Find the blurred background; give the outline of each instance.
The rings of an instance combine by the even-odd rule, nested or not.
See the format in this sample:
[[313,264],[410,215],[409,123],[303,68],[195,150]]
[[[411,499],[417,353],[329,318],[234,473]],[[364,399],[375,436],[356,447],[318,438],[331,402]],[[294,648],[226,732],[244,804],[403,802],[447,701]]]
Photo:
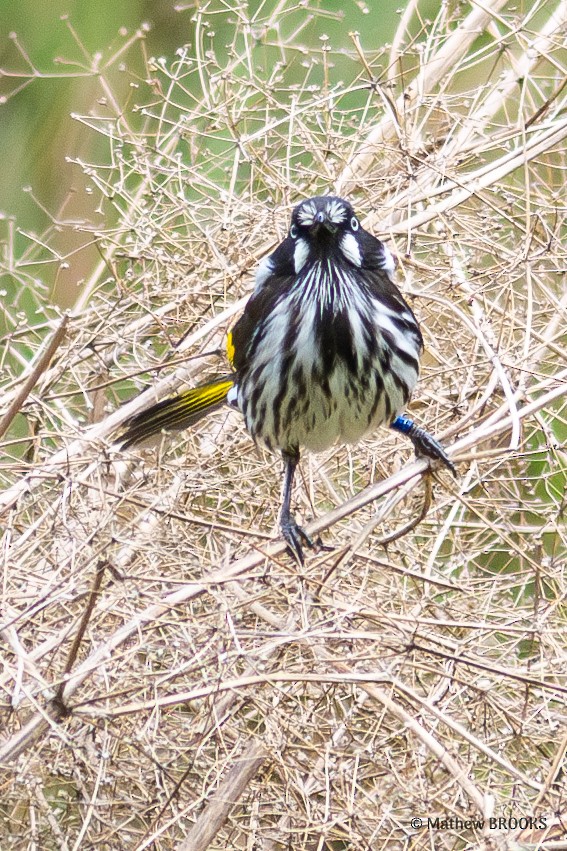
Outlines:
[[[88,222],[99,228],[106,223],[94,214],[92,201],[84,191],[85,177],[78,162],[99,162],[106,155],[104,140],[72,115],[88,115],[105,98],[95,68],[106,67],[106,76],[120,76],[120,60],[127,64],[129,79],[137,73],[142,81],[147,75],[146,59],[163,56],[169,64],[178,48],[194,41],[194,14],[202,2],[176,3],[172,0],[129,0],[119,3],[109,0],[56,0],[44,5],[31,0],[0,0],[0,149],[2,153],[2,184],[0,188],[0,244],[15,245],[17,255],[23,250],[20,242],[53,226],[61,232],[50,235],[50,246],[55,246],[67,262],[56,270],[46,265],[39,275],[54,302],[66,308],[74,303],[78,287],[98,257],[98,250],[80,228],[57,228],[57,222]],[[334,49],[352,45],[348,32],[359,30],[366,47],[377,51],[392,37],[405,3],[389,0],[377,4],[354,1],[339,3],[334,0],[309,0],[314,13],[311,23],[300,34],[306,45],[316,44],[322,34],[327,34]],[[277,0],[256,0],[245,5],[249,15],[278,6]],[[207,3],[217,33],[227,20],[214,15],[229,4]],[[440,0],[430,0],[429,7],[433,16]],[[234,2],[235,11],[244,4]]]
[[[123,56],[130,69],[144,76],[144,54],[171,56],[178,45],[190,38],[187,28],[190,16],[177,13],[171,0],[130,0],[120,3],[104,0],[96,4],[81,0],[57,0],[45,5],[26,0],[16,3],[0,0],[0,147],[3,164],[3,178],[0,193],[0,214],[4,217],[2,240],[17,240],[21,233],[41,234],[50,226],[51,217],[91,221],[93,217],[92,202],[83,191],[84,177],[81,168],[69,159],[91,162],[105,146],[101,137],[85,128],[72,114],[88,115],[103,94],[95,68],[113,61],[114,56],[137,31],[143,29],[143,52],[139,41]],[[46,268],[41,276],[55,302],[66,308],[74,302],[77,284],[88,272],[98,253],[85,234],[65,227],[59,235],[57,246],[63,257],[69,255],[68,269],[59,270],[55,278],[53,268]]]
[[93,59],[98,53],[103,64],[124,41],[124,36],[147,24],[145,39],[148,54],[173,54],[176,47],[188,38],[181,25],[187,18],[176,13],[169,0],[130,0],[120,3],[103,0],[95,5],[83,0],[57,0],[45,5],[26,0],[16,3],[0,0],[0,37],[1,99],[0,142],[3,162],[2,211],[37,225],[42,221],[37,205],[22,189],[29,185],[40,201],[50,208],[60,203],[71,186],[76,168],[66,166],[65,155],[88,156],[90,137],[69,114],[88,112],[96,98],[101,94],[96,76],[92,71]]

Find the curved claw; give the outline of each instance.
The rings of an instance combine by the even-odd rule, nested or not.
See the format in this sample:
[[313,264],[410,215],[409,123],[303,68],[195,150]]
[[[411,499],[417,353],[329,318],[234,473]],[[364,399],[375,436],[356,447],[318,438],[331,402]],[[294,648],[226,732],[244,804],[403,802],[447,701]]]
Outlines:
[[417,456],[423,456],[443,462],[450,470],[455,478],[457,475],[456,468],[451,460],[447,455],[441,444],[424,429],[417,428],[415,433],[410,436],[414,445],[415,451]]
[[302,543],[311,548],[315,548],[315,544],[299,524],[291,517],[282,519],[280,526],[282,534],[287,544],[291,555],[295,557],[301,566],[304,564],[304,556]]
[[455,477],[457,476],[456,468],[451,460],[446,453],[442,445],[428,432],[424,429],[418,426],[409,418],[399,416],[390,424],[392,428],[408,436],[412,441],[417,457],[424,456],[433,460],[438,460],[447,466]]

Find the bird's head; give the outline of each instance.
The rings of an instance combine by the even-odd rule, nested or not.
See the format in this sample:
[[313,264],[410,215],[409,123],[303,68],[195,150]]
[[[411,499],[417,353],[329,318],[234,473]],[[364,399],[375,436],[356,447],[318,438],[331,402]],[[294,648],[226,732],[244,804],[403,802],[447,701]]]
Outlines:
[[360,267],[362,263],[362,252],[361,243],[358,235],[361,231],[359,221],[350,203],[336,196],[318,196],[301,202],[293,211],[289,236],[294,244],[294,264],[296,273],[300,272],[308,260],[324,259],[331,255],[338,256],[355,266]]

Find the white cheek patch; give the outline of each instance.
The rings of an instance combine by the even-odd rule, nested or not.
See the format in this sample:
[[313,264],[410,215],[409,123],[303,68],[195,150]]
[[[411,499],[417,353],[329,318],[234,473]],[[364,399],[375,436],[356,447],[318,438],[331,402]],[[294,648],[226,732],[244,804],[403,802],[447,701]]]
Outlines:
[[262,259],[257,267],[255,279],[255,291],[258,291],[262,287],[273,271],[273,265],[270,257],[268,256]]
[[359,245],[355,236],[351,233],[345,233],[342,237],[340,243],[340,250],[347,259],[357,267],[361,267],[362,259]]
[[295,244],[294,249],[294,266],[296,274],[300,272],[307,260],[309,255],[309,245],[305,239],[298,239]]
[[383,259],[381,264],[381,268],[385,270],[389,275],[393,275],[395,271],[396,266],[394,258],[390,251],[386,245],[382,245]]

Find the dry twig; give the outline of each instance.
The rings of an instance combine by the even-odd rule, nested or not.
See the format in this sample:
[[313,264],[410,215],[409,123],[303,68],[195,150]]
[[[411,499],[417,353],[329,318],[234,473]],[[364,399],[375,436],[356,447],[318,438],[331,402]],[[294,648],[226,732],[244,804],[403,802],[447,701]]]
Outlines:
[[[492,831],[489,817],[547,817],[547,833],[529,833],[545,849],[565,812],[559,775],[566,742],[558,732],[565,723],[565,527],[567,354],[565,347],[565,272],[566,6],[534,0],[521,8],[504,0],[473,3],[467,13],[443,3],[433,22],[422,22],[420,0],[408,2],[389,51],[375,49],[366,31],[348,36],[333,11],[310,14],[300,5],[281,0],[254,13],[213,3],[195,13],[195,47],[181,49],[172,63],[150,60],[135,112],[113,89],[108,68],[98,69],[106,105],[79,120],[109,142],[107,164],[80,164],[101,206],[117,223],[98,237],[101,257],[64,327],[54,334],[53,314],[40,293],[29,294],[43,319],[27,329],[3,306],[8,333],[3,363],[3,592],[0,633],[5,643],[2,689],[2,830],[38,847],[99,848],[319,848],[490,847],[529,836],[522,828]],[[219,370],[224,333],[250,293],[253,266],[285,232],[290,207],[300,196],[347,190],[369,225],[391,242],[400,260],[400,281],[422,321],[428,349],[412,415],[445,440],[461,475],[458,485],[437,471],[423,500],[424,461],[411,461],[400,440],[383,432],[304,463],[295,499],[308,531],[334,549],[311,555],[301,576],[274,535],[280,462],[257,453],[234,413],[220,413],[153,452],[121,455],[112,442],[120,423],[151,401]],[[6,264],[23,289],[28,288],[27,268],[50,246],[48,233]],[[412,827],[412,816],[446,818],[474,819],[469,828]],[[304,44],[310,28],[326,26],[332,34],[312,48]]]

